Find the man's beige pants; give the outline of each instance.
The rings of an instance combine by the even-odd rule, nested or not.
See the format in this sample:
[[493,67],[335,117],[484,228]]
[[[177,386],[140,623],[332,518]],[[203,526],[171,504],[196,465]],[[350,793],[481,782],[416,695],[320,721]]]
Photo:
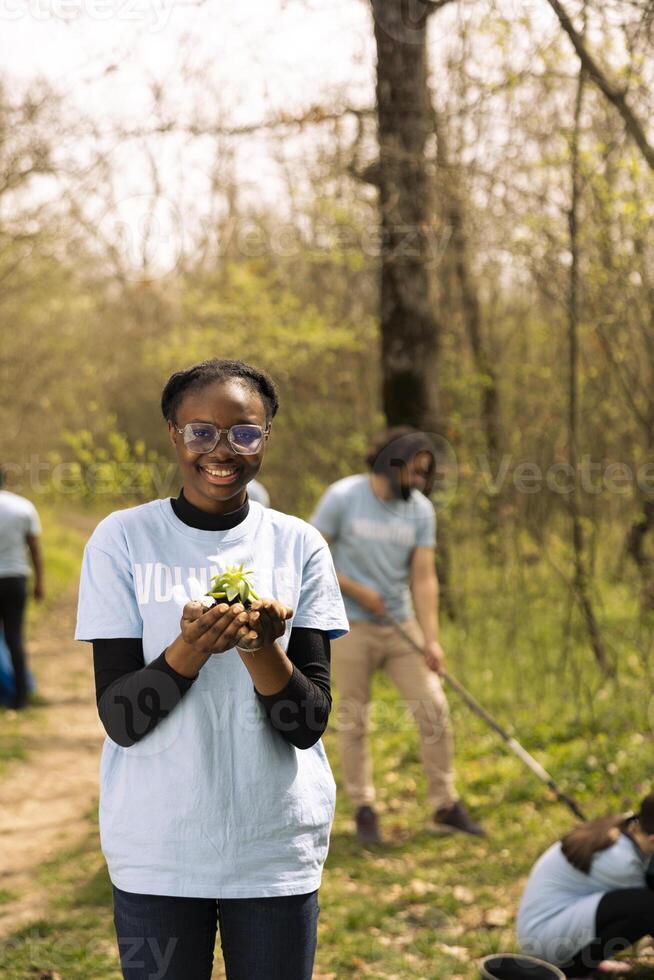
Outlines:
[[[367,742],[368,730],[382,731],[392,723],[386,702],[369,703],[373,671],[382,668],[398,688],[405,701],[407,710],[400,723],[405,726],[417,723],[421,745],[421,757],[427,779],[429,805],[433,810],[452,804],[457,798],[454,788],[453,759],[453,742],[450,725],[448,704],[437,674],[428,668],[424,659],[393,626],[364,621],[350,622],[350,633],[332,642],[331,653],[332,676],[339,696],[337,716],[338,738],[345,789],[355,807],[374,804],[375,798],[371,759]],[[424,643],[423,636],[416,618],[412,618],[399,624],[422,649]],[[397,726],[397,712],[393,710],[393,723]]]

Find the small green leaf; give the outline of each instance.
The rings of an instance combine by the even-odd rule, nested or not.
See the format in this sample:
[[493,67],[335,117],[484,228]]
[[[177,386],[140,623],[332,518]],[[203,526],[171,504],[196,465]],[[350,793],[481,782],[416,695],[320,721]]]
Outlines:
[[245,602],[247,600],[250,589],[248,582],[244,578],[240,584],[239,591],[240,597],[242,602]]
[[226,591],[227,600],[232,601],[238,594],[238,588],[232,585],[229,585]]

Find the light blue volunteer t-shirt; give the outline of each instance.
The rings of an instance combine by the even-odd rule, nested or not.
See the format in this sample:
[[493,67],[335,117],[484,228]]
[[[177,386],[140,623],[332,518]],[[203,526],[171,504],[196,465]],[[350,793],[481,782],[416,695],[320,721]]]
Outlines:
[[10,491],[0,490],[0,577],[28,576],[31,570],[27,554],[26,535],[39,535],[41,531],[39,516],[33,504],[27,499]]
[[516,924],[516,932],[521,951],[555,964],[564,964],[596,937],[596,912],[602,896],[609,891],[632,888],[645,888],[648,857],[641,852],[629,836],[622,833],[614,844],[605,850],[594,853],[589,874],[580,871],[569,862],[563,853],[560,841],[549,847],[532,868],[519,907]]
[[[431,501],[414,488],[408,500],[381,500],[374,494],[368,474],[356,474],[337,481],[326,490],[309,521],[322,533],[333,539],[332,548],[336,568],[345,575],[378,591],[382,595],[387,612],[401,623],[412,615],[411,595],[409,586],[411,554],[416,546],[435,546],[436,515]],[[343,595],[349,621],[365,620],[379,622],[377,618],[348,595]]]
[[[100,838],[112,882],[125,891],[175,896],[215,898],[262,897],[303,893],[318,889],[327,852],[335,801],[335,784],[321,740],[307,750],[297,749],[272,727],[255,694],[252,680],[235,649],[210,658],[185,696],[154,730],[128,748],[105,738],[100,769]],[[276,598],[295,611],[279,644],[286,650],[292,625],[327,630],[332,639],[346,634],[348,626],[330,552],[322,536],[305,521],[252,502],[244,522],[228,530],[208,531],[190,527],[177,518],[167,498],[109,514],[96,528],[84,550],[75,639],[89,641],[97,638],[142,637],[146,664],[157,658],[179,633],[183,605],[207,591],[211,578],[227,565],[245,563],[259,596]]]

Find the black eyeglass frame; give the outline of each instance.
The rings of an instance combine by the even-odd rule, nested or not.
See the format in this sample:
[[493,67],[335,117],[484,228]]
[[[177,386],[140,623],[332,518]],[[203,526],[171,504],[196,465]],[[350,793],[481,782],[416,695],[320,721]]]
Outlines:
[[184,438],[184,444],[188,451],[201,455],[213,451],[219,443],[223,433],[226,433],[229,444],[235,453],[242,455],[254,455],[260,451],[262,443],[257,449],[252,452],[247,453],[240,450],[235,447],[232,441],[231,433],[232,429],[246,426],[260,429],[263,441],[265,441],[270,433],[271,429],[270,424],[264,428],[258,425],[247,423],[240,423],[228,428],[220,428],[215,426],[211,423],[191,422],[180,428],[175,424],[173,420],[169,420],[175,431],[183,435],[186,428],[191,424],[202,425],[215,429],[216,439],[210,448],[199,450],[190,449]]

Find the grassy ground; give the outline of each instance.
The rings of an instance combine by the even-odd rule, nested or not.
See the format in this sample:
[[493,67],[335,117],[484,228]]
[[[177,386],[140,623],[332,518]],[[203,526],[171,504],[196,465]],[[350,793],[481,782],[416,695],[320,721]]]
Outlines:
[[[379,723],[372,737],[380,808],[387,844],[363,851],[351,837],[351,808],[341,792],[322,889],[316,979],[366,978],[448,980],[470,980],[478,975],[477,959],[492,952],[516,949],[512,923],[524,878],[537,855],[569,826],[574,818],[504,747],[500,740],[450,694],[456,737],[459,789],[474,813],[482,818],[490,834],[487,840],[437,836],[430,831],[416,734],[385,678],[379,676],[373,685]],[[530,565],[526,575],[520,565],[474,575],[472,562],[456,572],[462,591],[457,622],[443,627],[450,668],[578,800],[590,817],[634,805],[650,787],[654,718],[650,661],[651,624],[639,619],[630,585],[605,578],[599,601],[602,626],[610,651],[620,665],[617,681],[598,675],[576,611],[570,609],[561,583],[545,562]],[[92,813],[87,844],[73,854],[61,855],[44,870],[42,885],[52,900],[48,920],[31,925],[0,949],[0,973],[9,980],[55,973],[65,980],[119,979],[114,953],[109,886]],[[334,730],[329,730],[324,741],[340,786],[340,775]],[[654,970],[641,969],[632,977],[654,977]]]
[[[326,980],[366,977],[440,980],[477,977],[475,959],[495,951],[515,949],[512,923],[522,880],[537,854],[570,824],[570,816],[477,722],[453,704],[458,737],[460,782],[467,801],[483,817],[491,836],[487,841],[433,835],[428,829],[418,748],[413,732],[403,726],[401,710],[389,713],[391,731],[376,734],[375,757],[380,806],[388,844],[362,851],[352,839],[350,810],[341,796],[321,896],[320,939],[315,975]],[[51,898],[51,912],[46,921],[35,923],[12,938],[11,945],[0,952],[0,973],[8,980],[19,980],[51,969],[65,980],[119,980],[114,956],[109,882],[97,842],[95,816],[91,816],[87,845],[72,854],[61,855],[43,870],[42,883]],[[599,811],[600,794],[617,806],[604,772],[588,762],[589,740],[572,729],[545,751],[529,738],[526,742],[593,814]],[[627,732],[614,746],[630,760],[623,784],[633,786],[650,769],[651,738],[636,739]],[[392,706],[394,694],[381,677],[375,684],[375,696]],[[338,777],[333,731],[325,741]]]

